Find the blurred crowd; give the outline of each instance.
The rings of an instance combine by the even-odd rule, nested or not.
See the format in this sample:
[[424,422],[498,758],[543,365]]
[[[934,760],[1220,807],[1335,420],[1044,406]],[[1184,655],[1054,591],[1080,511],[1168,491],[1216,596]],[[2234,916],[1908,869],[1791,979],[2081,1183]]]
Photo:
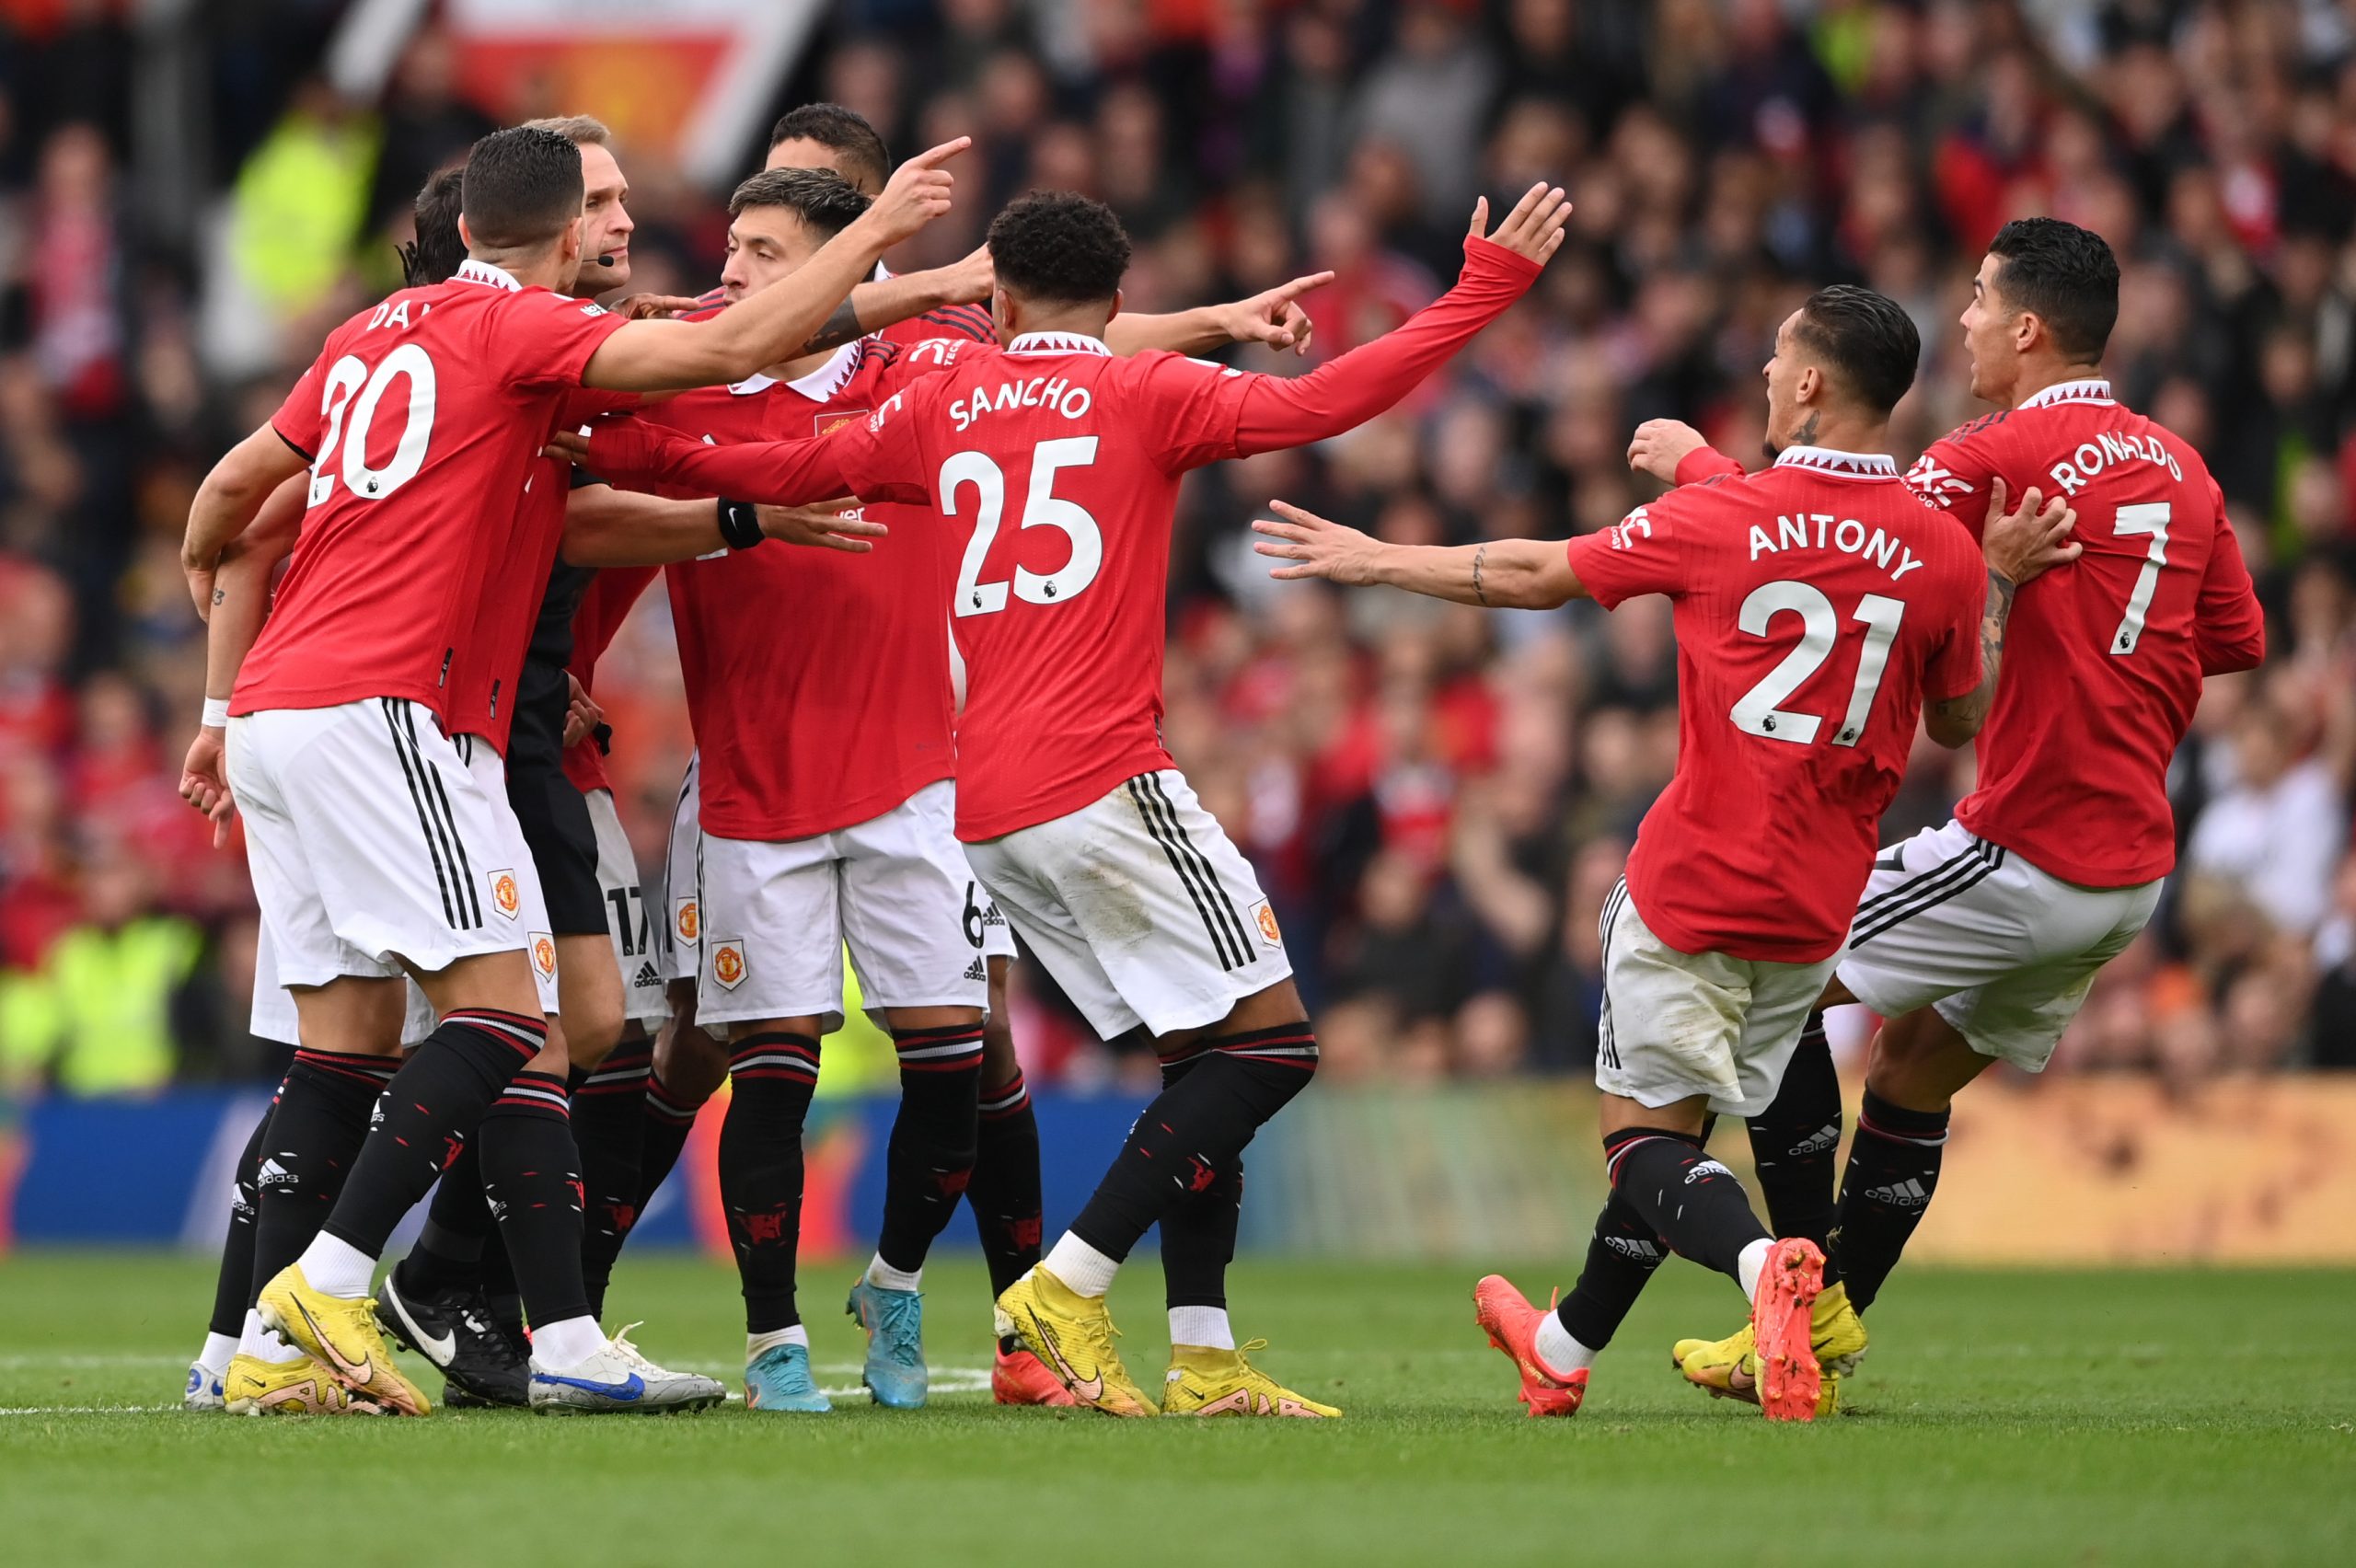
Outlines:
[[[1321,358],[1385,330],[1446,286],[1472,200],[1560,178],[1576,201],[1571,240],[1532,297],[1397,412],[1341,441],[1203,472],[1185,493],[1172,569],[1167,738],[1201,795],[1261,868],[1336,1077],[1398,1081],[1588,1068],[1600,993],[1595,921],[1639,820],[1675,764],[1675,655],[1666,603],[1488,615],[1401,595],[1271,583],[1245,543],[1253,511],[1279,495],[1406,543],[1591,532],[1647,497],[1623,460],[1636,422],[1674,415],[1747,458],[1759,451],[1761,365],[1776,322],[1812,286],[1858,280],[1901,300],[1919,323],[1926,358],[1894,432],[1900,462],[1971,415],[1955,325],[1985,240],[2009,216],[2049,212],[2101,231],[2122,259],[2122,312],[2108,363],[2120,395],[2199,446],[2222,481],[2269,613],[2270,659],[2261,671],[2212,683],[2173,775],[2183,859],[2154,929],[2103,975],[2055,1070],[2154,1070],[2178,1079],[2293,1066],[2356,1066],[2356,858],[2348,852],[2356,709],[2356,0],[844,0],[776,98],[856,107],[902,149],[971,132],[959,210],[895,261],[905,269],[961,254],[1002,200],[1034,185],[1080,188],[1113,204],[1138,243],[1131,306],[1183,306],[1330,268],[1336,282],[1309,298]],[[173,787],[202,690],[202,639],[176,559],[188,499],[209,457],[266,414],[329,324],[388,285],[410,192],[494,121],[598,103],[461,101],[445,38],[412,38],[378,103],[352,101],[314,73],[339,6],[325,0],[227,4],[182,84],[208,134],[197,200],[143,176],[134,109],[139,43],[106,0],[0,0],[0,1077],[90,1092],[267,1071],[273,1055],[244,1034],[253,922],[241,857],[217,851]],[[664,604],[652,596],[599,671],[626,813],[650,869],[687,745]],[[628,145],[639,288],[692,292],[717,276],[718,202]],[[1122,1070],[1030,967],[1018,1032],[1038,1078],[1080,1082]],[[1971,759],[1922,746],[1885,837],[1943,819],[1970,783]]]

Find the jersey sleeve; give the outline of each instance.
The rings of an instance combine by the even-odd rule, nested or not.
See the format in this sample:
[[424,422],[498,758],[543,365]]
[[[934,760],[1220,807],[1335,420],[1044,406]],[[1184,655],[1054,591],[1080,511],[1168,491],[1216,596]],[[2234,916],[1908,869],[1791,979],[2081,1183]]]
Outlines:
[[1985,527],[1990,479],[2000,470],[1991,434],[1998,416],[1991,416],[1961,427],[1931,444],[1906,473],[1905,482],[1921,498],[1960,520],[1977,540]]
[[1927,702],[1948,702],[1977,690],[1983,674],[1981,628],[1986,607],[1986,570],[1976,556],[1958,560],[1954,572],[1955,591],[1947,596],[1949,607],[1940,639],[1925,666],[1923,690]]
[[1479,331],[1517,302],[1539,277],[1540,264],[1475,236],[1464,241],[1465,263],[1454,287],[1401,326],[1296,378],[1244,372],[1176,355],[1156,355],[1140,366],[1148,416],[1155,425],[1145,436],[1148,451],[1166,472],[1180,472],[1216,461],[1301,445],[1347,432],[1395,405]]
[[1582,586],[1604,609],[1612,609],[1627,599],[1652,593],[1679,597],[1692,585],[1693,507],[1678,490],[1632,511],[1619,524],[1600,532],[1572,538],[1566,547],[1570,567]]
[[324,350],[294,385],[269,422],[278,437],[307,464],[316,464],[323,437],[322,389],[328,356]]
[[1705,444],[1687,454],[1675,467],[1673,483],[1680,486],[1696,483],[1711,478],[1740,478],[1746,473],[1740,463]]
[[510,296],[510,304],[484,317],[490,328],[488,345],[508,384],[528,393],[582,389],[582,374],[598,348],[627,322],[594,304],[535,289]]
[[2221,490],[2212,478],[2208,485],[2215,510],[2216,532],[2199,592],[2195,615],[2195,644],[2203,675],[2226,674],[2256,667],[2265,658],[2265,619],[2238,539],[2227,515]]

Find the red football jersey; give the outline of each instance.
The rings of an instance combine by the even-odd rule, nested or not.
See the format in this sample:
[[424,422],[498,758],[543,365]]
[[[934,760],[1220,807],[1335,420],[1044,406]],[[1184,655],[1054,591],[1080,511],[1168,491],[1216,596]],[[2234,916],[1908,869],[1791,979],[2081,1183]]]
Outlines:
[[[699,754],[700,822],[709,832],[730,838],[779,842],[813,836],[879,816],[953,771],[947,605],[950,557],[941,525],[923,506],[875,503],[863,511],[892,532],[865,555],[771,545],[750,552],[727,552],[666,568],[686,692]],[[842,348],[817,371],[788,384],[759,376],[733,387],[692,392],[647,411],[644,418],[713,444],[808,440],[870,417],[895,384],[916,373],[901,362],[936,356],[871,337]]]
[[[568,670],[585,690],[594,691],[595,667],[647,585],[661,569],[653,567],[622,567],[599,570],[584,589],[572,622],[573,644]],[[566,749],[561,762],[566,776],[582,792],[611,789],[602,748],[594,736],[586,737]]]
[[[327,707],[371,697],[406,698],[425,704],[448,724],[453,715],[453,668],[475,653],[482,606],[514,602],[521,625],[502,689],[513,690],[529,622],[554,547],[533,559],[514,547],[525,481],[558,413],[595,350],[623,322],[595,306],[537,288],[523,289],[502,269],[469,260],[448,283],[400,291],[338,327],[271,422],[276,432],[313,464],[308,509],[271,615],[239,674],[230,711]],[[485,660],[485,692],[502,674]]]
[[1162,352],[1116,359],[1096,338],[1028,333],[1002,350],[952,342],[935,344],[947,367],[907,383],[870,416],[816,442],[723,449],[664,437],[641,420],[598,430],[588,466],[603,475],[652,474],[747,501],[809,501],[840,493],[930,506],[951,524],[958,555],[947,608],[967,670],[966,705],[956,725],[959,836],[977,842],[1068,814],[1098,800],[1126,778],[1172,765],[1159,733],[1168,548],[1177,488],[1185,471],[1218,460],[1325,439],[1384,410],[1528,289],[1538,265],[1483,239],[1471,238],[1457,287],[1403,327],[1295,379],[1253,375]]
[[1645,818],[1626,870],[1628,891],[1644,922],[1672,949],[1758,961],[1814,963],[1839,950],[1872,866],[1879,819],[1900,783],[1923,701],[1958,698],[1977,686],[1987,576],[1970,536],[1909,491],[1889,457],[1796,446],[1767,470],[1686,483],[1604,531],[1571,540],[1571,570],[1606,609],[1644,593],[1670,596],[1679,659],[1680,755],[1673,780]]
[[2175,865],[2175,833],[2165,773],[2193,717],[2204,674],[2255,666],[2264,657],[2264,618],[2217,484],[2188,443],[2114,400],[2108,381],[2084,380],[2050,386],[2012,410],[1985,416],[1934,444],[1909,471],[1908,483],[1979,534],[1985,523],[1991,477],[2002,477],[2014,502],[2029,487],[2071,499],[2083,556],[2025,584],[2015,605],[1996,700],[1978,741],[1979,786],[1956,810],[1962,824],[2062,880],[2098,888],[2138,884],[2166,874]]

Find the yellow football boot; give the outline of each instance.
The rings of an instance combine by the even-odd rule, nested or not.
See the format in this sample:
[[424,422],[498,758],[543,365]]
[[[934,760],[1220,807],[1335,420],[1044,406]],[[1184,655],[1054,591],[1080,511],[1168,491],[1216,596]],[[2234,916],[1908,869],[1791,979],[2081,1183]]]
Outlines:
[[432,1409],[424,1394],[400,1372],[381,1335],[372,1298],[334,1297],[311,1287],[297,1264],[290,1264],[269,1282],[260,1294],[257,1309],[264,1324],[319,1363],[341,1386],[399,1414],[424,1416]]
[[242,1354],[235,1355],[222,1383],[225,1411],[236,1415],[382,1415],[386,1409],[375,1401],[353,1395],[334,1378],[323,1366],[307,1356],[276,1364]]
[[[1865,1356],[1868,1340],[1861,1319],[1849,1303],[1843,1285],[1836,1283],[1821,1291],[1811,1307],[1811,1341],[1823,1372],[1823,1386],[1815,1411],[1819,1418],[1838,1412],[1840,1380]],[[1757,1403],[1758,1367],[1753,1330],[1748,1322],[1733,1335],[1719,1341],[1687,1339],[1677,1341],[1672,1349],[1672,1362],[1688,1380],[1717,1396]]]
[[1035,1266],[998,1297],[998,1308],[1011,1319],[1024,1343],[1077,1402],[1118,1417],[1151,1417],[1158,1412],[1125,1369],[1114,1342],[1119,1336],[1102,1297],[1083,1297],[1071,1290],[1043,1266]]
[[1166,1416],[1237,1416],[1336,1419],[1343,1413],[1337,1409],[1313,1401],[1284,1387],[1249,1363],[1247,1353],[1265,1348],[1266,1341],[1254,1339],[1237,1350],[1173,1344],[1164,1387],[1161,1413]]

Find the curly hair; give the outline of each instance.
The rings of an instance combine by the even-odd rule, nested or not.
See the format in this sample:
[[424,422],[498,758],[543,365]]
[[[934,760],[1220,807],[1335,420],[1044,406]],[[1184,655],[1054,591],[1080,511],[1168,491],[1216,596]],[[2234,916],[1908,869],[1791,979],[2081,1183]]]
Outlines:
[[999,282],[1011,293],[1027,299],[1069,305],[1110,301],[1116,294],[1131,257],[1131,245],[1117,216],[1105,204],[1070,190],[1034,190],[1010,203],[990,225],[987,241]]
[[464,167],[456,165],[433,173],[420,191],[413,205],[415,238],[411,242],[395,247],[402,266],[405,286],[422,287],[448,281],[466,259],[466,247],[458,225]]

